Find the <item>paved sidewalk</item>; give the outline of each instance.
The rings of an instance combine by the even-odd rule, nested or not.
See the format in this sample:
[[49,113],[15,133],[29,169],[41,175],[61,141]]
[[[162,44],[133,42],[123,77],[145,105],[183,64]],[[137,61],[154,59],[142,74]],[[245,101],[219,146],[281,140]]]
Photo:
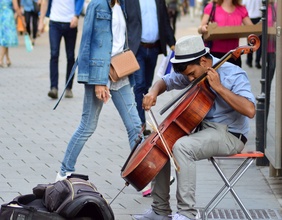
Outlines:
[[[80,120],[84,88],[75,81],[73,91],[74,99],[63,99],[56,110],[52,110],[56,102],[46,96],[49,89],[49,49],[48,34],[46,33],[37,39],[35,49],[30,53],[26,52],[23,43],[23,36],[19,36],[20,46],[10,50],[12,64],[11,68],[0,68],[0,183],[0,204],[11,201],[15,197],[21,194],[27,194],[32,192],[32,188],[39,183],[49,183],[54,181],[69,140]],[[96,132],[87,142],[77,162],[76,172],[89,175],[90,179],[110,203],[124,186],[125,182],[120,176],[120,171],[130,152],[125,129],[112,101],[104,105]],[[282,178],[268,178],[268,167],[257,167],[254,163],[234,188],[247,208],[252,211],[255,219],[282,219],[281,207],[282,203]],[[144,198],[132,186],[128,186],[123,191],[111,204],[114,213],[117,220],[130,220],[132,214],[141,213],[150,206],[151,198]],[[223,184],[220,178],[208,160],[198,162],[197,207],[203,208]],[[210,219],[243,219],[244,215],[240,215],[239,206],[229,193],[224,200],[217,206],[217,213],[223,213],[221,217],[217,217],[215,212]],[[195,33],[200,21],[190,22],[188,17],[182,17],[177,26],[177,38]],[[157,112],[178,93],[170,92],[159,97],[157,106],[152,109],[159,123],[165,118]],[[255,96],[260,95],[260,72],[254,68],[250,69],[244,66],[248,72]],[[60,58],[60,84],[59,92],[61,93],[64,87],[66,62],[63,40]],[[247,150],[255,150],[255,119],[252,119],[249,140],[246,147]],[[239,161],[227,162],[222,161],[221,166],[226,174],[230,174]],[[174,183],[171,188],[171,205],[174,212],[176,211],[176,200],[175,196],[176,184]],[[79,32],[80,38],[82,25],[80,25]],[[243,56],[243,64],[247,57]],[[229,213],[235,213],[231,218]],[[77,51],[79,47],[77,43]]]

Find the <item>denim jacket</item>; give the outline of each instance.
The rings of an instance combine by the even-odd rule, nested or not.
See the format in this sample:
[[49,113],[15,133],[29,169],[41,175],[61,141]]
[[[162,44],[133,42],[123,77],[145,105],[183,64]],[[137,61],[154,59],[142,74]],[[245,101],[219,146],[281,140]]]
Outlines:
[[[82,83],[94,85],[107,85],[109,78],[109,73],[113,40],[112,33],[112,10],[110,4],[111,0],[103,1],[91,1],[88,6],[84,20],[82,35],[78,57],[77,63],[78,67],[78,72],[77,79],[79,83]],[[120,3],[124,13],[124,0],[121,0]],[[130,82],[133,86],[133,75],[130,75]]]

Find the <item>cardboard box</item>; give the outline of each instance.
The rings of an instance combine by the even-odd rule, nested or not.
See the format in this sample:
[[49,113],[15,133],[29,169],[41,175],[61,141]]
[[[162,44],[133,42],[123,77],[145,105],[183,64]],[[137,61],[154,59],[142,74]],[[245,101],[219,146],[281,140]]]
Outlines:
[[262,24],[260,23],[255,25],[251,25],[245,26],[247,25],[239,26],[230,26],[218,27],[216,23],[212,23],[208,25],[208,32],[203,36],[205,40],[224,39],[244,38],[249,36],[250,34],[254,34],[258,36],[261,35],[262,31]]
[[276,27],[268,27],[268,34],[272,35],[276,35]]

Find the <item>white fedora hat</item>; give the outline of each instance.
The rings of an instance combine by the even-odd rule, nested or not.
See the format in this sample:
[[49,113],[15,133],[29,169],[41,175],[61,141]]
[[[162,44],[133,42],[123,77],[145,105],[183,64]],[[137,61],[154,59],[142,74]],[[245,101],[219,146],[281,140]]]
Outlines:
[[188,62],[196,59],[204,55],[210,51],[209,48],[205,47],[204,43],[200,35],[190,35],[192,36],[187,36],[183,37],[178,40],[177,41],[175,47],[175,56],[171,59],[171,63],[179,63]]

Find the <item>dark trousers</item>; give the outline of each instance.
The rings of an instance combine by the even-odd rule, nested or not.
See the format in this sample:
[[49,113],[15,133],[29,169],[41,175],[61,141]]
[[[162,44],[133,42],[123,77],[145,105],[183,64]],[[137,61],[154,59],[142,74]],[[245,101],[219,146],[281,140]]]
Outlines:
[[149,88],[151,87],[154,76],[154,72],[156,65],[160,49],[157,47],[147,48],[140,45],[140,46],[136,55],[136,57],[140,66],[140,69],[134,73],[134,77],[136,83],[134,87],[135,101],[136,99],[138,113],[141,120],[142,124],[146,123],[144,108],[143,110],[142,105],[143,96],[148,93]]
[[276,55],[273,51],[273,53],[267,53],[267,68],[266,72],[267,76],[266,93],[266,114],[268,117],[270,103],[271,93],[271,86],[275,71],[276,65]]
[[[256,52],[256,57],[255,62],[256,64],[260,63],[261,57],[261,45]],[[253,60],[253,53],[248,53],[247,56],[247,63],[252,64]],[[250,20],[254,23],[252,24],[257,24],[261,19],[262,18],[254,18]],[[260,42],[262,42],[262,36],[259,36]]]
[[174,35],[176,31],[176,23],[179,12],[176,10],[168,10],[168,13],[170,21],[171,26],[173,30]]
[[31,36],[31,19],[32,21],[32,38],[35,39],[36,39],[37,35],[38,19],[38,13],[32,12],[34,11],[29,12],[25,11],[24,14],[26,25],[26,29],[29,35]]
[[[65,47],[67,59],[66,81],[66,83],[68,79],[75,61],[75,47],[77,35],[77,28],[70,28],[70,23],[67,23],[50,21],[49,24],[49,32],[50,50],[51,54],[50,63],[50,79],[51,83],[50,88],[58,88],[59,70],[58,66],[59,66],[58,62],[59,62],[60,47],[61,39],[64,38],[65,43]],[[69,89],[73,88],[72,87],[73,81],[73,76],[70,82],[67,87]]]

